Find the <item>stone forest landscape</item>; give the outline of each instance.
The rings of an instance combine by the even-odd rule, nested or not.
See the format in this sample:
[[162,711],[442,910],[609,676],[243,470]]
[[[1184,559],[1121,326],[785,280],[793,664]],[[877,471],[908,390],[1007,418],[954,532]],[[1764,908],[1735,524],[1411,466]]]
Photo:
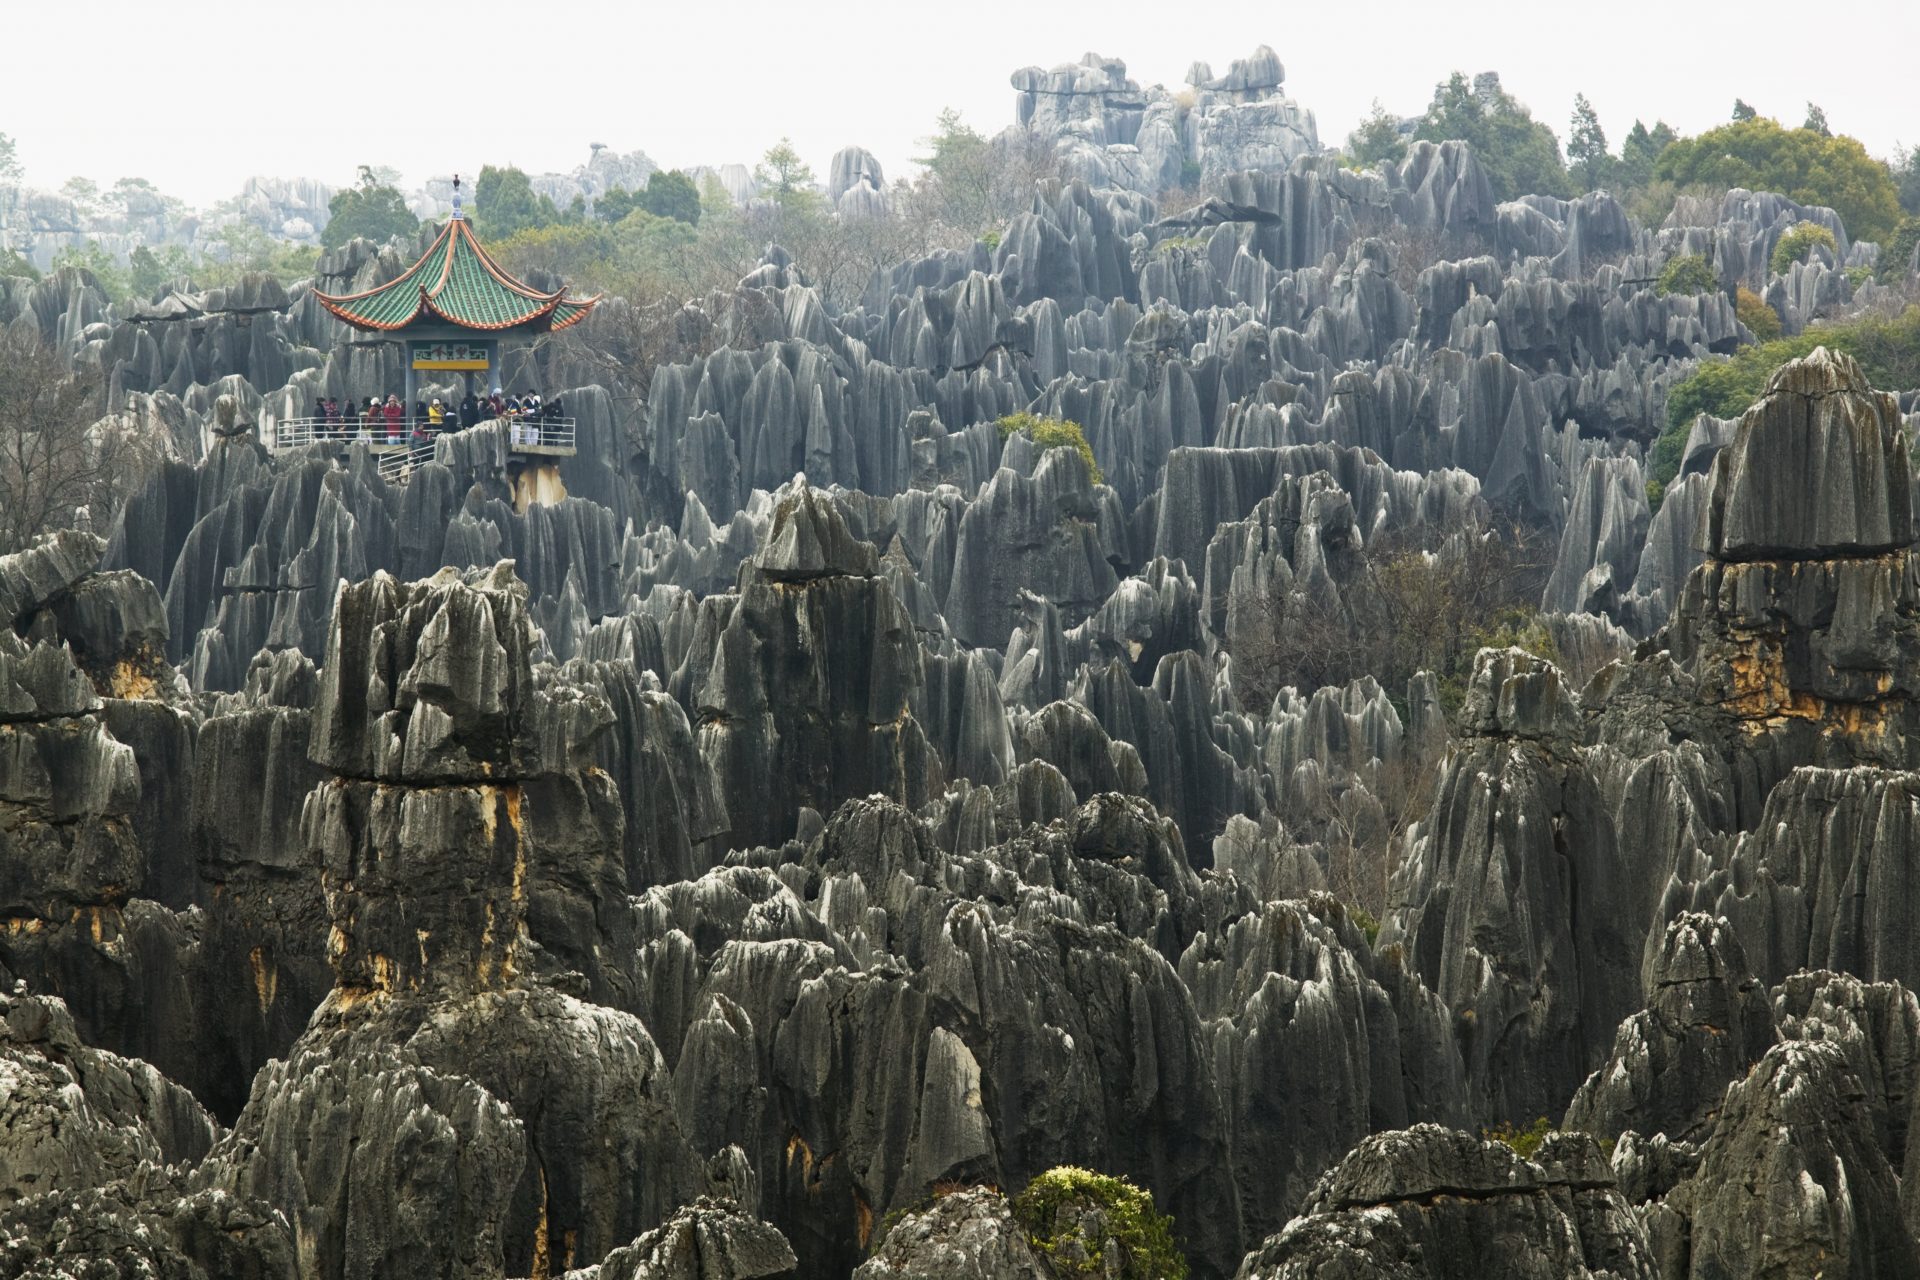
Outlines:
[[[141,176],[49,177],[31,94],[9,94],[0,132],[0,1278],[236,1280],[1883,1280],[1920,1277],[1920,153],[1889,142],[1903,103],[1860,121],[1807,101],[1784,61],[1714,70],[1768,102],[1666,121],[1663,72],[1633,82],[1639,118],[1611,129],[1569,76],[1563,101],[1525,101],[1497,71],[1437,61],[1353,122],[1295,98],[1280,15],[1233,59],[1150,84],[1119,58],[1003,39],[1004,62],[960,70],[999,89],[1000,118],[935,113],[912,160],[788,139],[774,100],[744,102],[762,152],[666,166],[675,120],[575,118],[535,84],[480,100],[444,171],[408,176],[359,110],[330,109],[366,162],[330,177],[259,177],[218,202],[169,194],[193,165],[193,119]],[[580,163],[549,172],[487,149],[488,116],[539,108]],[[875,110],[850,83],[819,80],[849,137]],[[1366,79],[1359,46],[1316,65]]]

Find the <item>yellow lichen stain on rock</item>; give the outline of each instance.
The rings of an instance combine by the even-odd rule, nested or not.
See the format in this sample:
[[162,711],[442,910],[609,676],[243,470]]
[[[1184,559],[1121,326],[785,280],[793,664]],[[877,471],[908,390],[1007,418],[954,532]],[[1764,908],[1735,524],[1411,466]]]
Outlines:
[[365,1005],[376,1004],[385,998],[385,993],[374,988],[363,986],[336,986],[329,992],[322,1005],[322,1010],[331,1013],[349,1013]]
[[562,1255],[560,1262],[560,1269],[563,1273],[572,1269],[577,1247],[577,1230],[569,1229],[564,1233]]
[[566,499],[567,492],[557,466],[548,463],[526,465],[513,480],[513,499],[516,512],[524,515],[529,507],[537,505],[546,506],[557,505]]
[[45,928],[45,921],[37,917],[9,917],[5,923],[6,932],[11,936],[30,935],[42,933]]
[[510,828],[515,834],[515,846],[510,895],[511,902],[518,906],[525,902],[527,866],[526,842],[521,813],[521,791],[516,785],[503,790],[507,818]]
[[812,1180],[813,1156],[809,1145],[796,1130],[790,1136],[786,1145],[786,1161],[791,1167],[797,1155],[801,1162],[801,1171],[803,1182]]
[[429,959],[426,944],[430,936],[428,930],[416,929],[416,936],[421,970],[425,972],[429,966]]
[[494,937],[495,912],[493,903],[489,901],[484,904],[485,921],[479,947],[479,954],[476,978],[479,989],[484,991],[491,988],[495,974]]
[[114,698],[129,700],[152,700],[157,698],[159,693],[157,683],[146,666],[133,660],[123,659],[115,664],[108,674],[108,695]]
[[264,947],[254,945],[249,952],[249,959],[259,1007],[263,1014],[270,1008],[277,992],[277,969],[268,961]]
[[546,1176],[543,1164],[539,1170],[540,1192],[539,1220],[536,1227],[530,1273],[530,1280],[548,1280],[551,1273],[551,1265],[549,1209],[549,1196]]
[[858,1191],[854,1190],[852,1194],[856,1216],[858,1241],[861,1248],[866,1249],[871,1238],[874,1223],[872,1209]]
[[1782,709],[1793,704],[1794,694],[1787,684],[1783,652],[1777,641],[1755,636],[1746,641],[1742,649],[1729,656],[1728,665],[1732,678],[1732,688],[1724,704],[1735,715],[1745,720],[1756,721],[1785,713]]

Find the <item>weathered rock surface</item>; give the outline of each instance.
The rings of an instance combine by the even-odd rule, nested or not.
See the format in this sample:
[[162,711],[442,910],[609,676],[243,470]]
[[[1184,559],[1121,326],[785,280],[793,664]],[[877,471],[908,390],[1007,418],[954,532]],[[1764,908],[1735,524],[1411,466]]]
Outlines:
[[1533,1160],[1522,1160],[1508,1147],[1435,1126],[1425,1125],[1370,1137],[1320,1180],[1295,1220],[1245,1259],[1238,1280],[1320,1280],[1331,1277],[1459,1278],[1645,1278],[1660,1276],[1637,1219],[1618,1193],[1598,1145],[1585,1136],[1550,1135]]

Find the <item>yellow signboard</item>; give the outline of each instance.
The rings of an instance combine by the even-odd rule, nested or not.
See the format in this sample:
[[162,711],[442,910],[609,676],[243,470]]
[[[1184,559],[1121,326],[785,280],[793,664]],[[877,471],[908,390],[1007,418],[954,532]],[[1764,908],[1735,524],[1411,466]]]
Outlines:
[[489,349],[487,345],[475,342],[443,341],[439,342],[418,342],[410,345],[411,368],[417,370],[486,371],[490,366]]

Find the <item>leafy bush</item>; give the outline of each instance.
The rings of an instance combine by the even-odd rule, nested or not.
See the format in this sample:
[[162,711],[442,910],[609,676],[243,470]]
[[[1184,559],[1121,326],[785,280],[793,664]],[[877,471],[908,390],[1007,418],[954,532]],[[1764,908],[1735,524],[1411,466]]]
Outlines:
[[1916,246],[1920,246],[1920,216],[1909,216],[1902,220],[1887,243],[1882,248],[1879,271],[1881,280],[1890,282],[1904,280],[1909,274]]
[[1844,273],[1852,287],[1857,290],[1872,280],[1874,274],[1872,268],[1865,266],[1857,266],[1847,269]]
[[1081,425],[1073,421],[1047,417],[1024,412],[1010,415],[999,420],[997,425],[1003,440],[1017,433],[1023,434],[1041,449],[1072,448],[1081,455],[1094,484],[1103,483],[1103,476]]
[[1841,216],[1851,236],[1880,241],[1892,231],[1901,214],[1898,189],[1886,164],[1870,156],[1858,140],[1844,135],[1828,137],[1807,128],[1788,130],[1771,119],[1755,118],[1726,124],[1697,136],[1676,141],[1661,152],[1654,165],[1654,176],[1680,183],[1708,183],[1722,190],[1735,187],[1780,193],[1799,203],[1829,206]]
[[1505,1122],[1482,1130],[1481,1136],[1484,1141],[1495,1142],[1508,1146],[1523,1159],[1531,1159],[1549,1134],[1555,1132],[1555,1128],[1544,1115],[1527,1126],[1517,1127]]
[[1719,418],[1734,418],[1745,412],[1760,397],[1770,376],[1780,365],[1808,354],[1819,345],[1854,356],[1876,388],[1905,391],[1920,386],[1920,306],[1910,306],[1897,318],[1872,313],[1843,324],[1819,326],[1792,337],[1780,338],[1745,348],[1731,357],[1706,362],[1668,393],[1667,426],[1652,452],[1652,476],[1665,486],[1677,475],[1685,442],[1697,415],[1704,412]]
[[1748,328],[1761,343],[1779,338],[1782,328],[1779,316],[1761,297],[1743,286],[1736,291],[1736,310],[1740,322]]
[[1381,927],[1380,921],[1370,912],[1358,905],[1348,904],[1347,909],[1349,918],[1364,934],[1370,946],[1377,944],[1379,934]]
[[1669,260],[1661,272],[1656,285],[1657,292],[1663,296],[1670,294],[1688,295],[1716,291],[1720,288],[1720,282],[1705,258],[1699,255],[1679,255]]
[[1808,261],[1815,246],[1824,246],[1830,254],[1838,254],[1835,237],[1829,229],[1816,223],[1803,220],[1783,235],[1773,251],[1770,264],[1773,274],[1785,275],[1793,263]]
[[[1186,1280],[1187,1263],[1173,1243],[1173,1219],[1157,1211],[1150,1196],[1127,1180],[1072,1166],[1059,1166],[1036,1177],[1012,1203],[1013,1215],[1026,1234],[1029,1245],[1059,1277],[1119,1275],[1127,1280]],[[1104,1248],[1110,1240],[1122,1251],[1118,1272],[1110,1271]],[[1104,1219],[1103,1229],[1090,1233],[1084,1229],[1085,1219],[1096,1212]]]

